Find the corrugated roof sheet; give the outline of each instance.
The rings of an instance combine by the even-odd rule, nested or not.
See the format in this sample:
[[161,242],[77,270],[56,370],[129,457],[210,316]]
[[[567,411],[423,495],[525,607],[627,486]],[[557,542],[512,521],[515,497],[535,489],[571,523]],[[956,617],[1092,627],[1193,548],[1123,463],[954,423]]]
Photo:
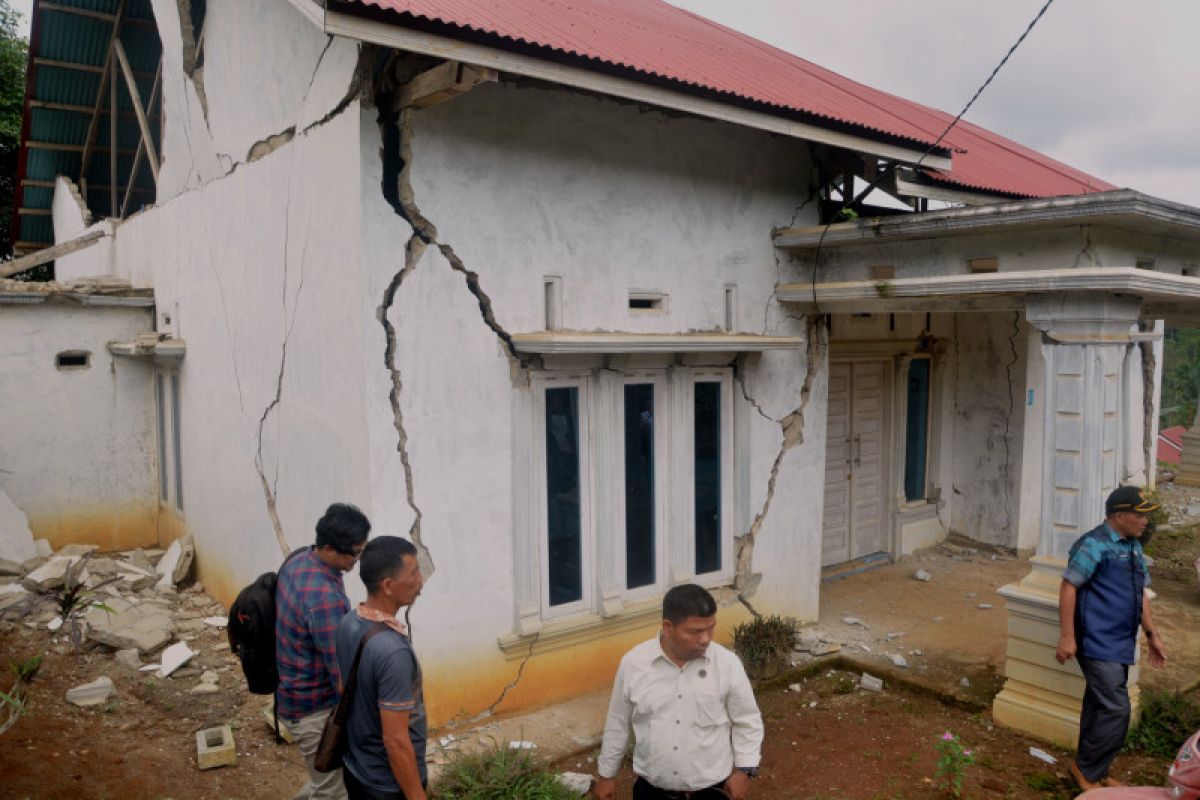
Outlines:
[[[329,5],[394,12],[397,25],[415,19],[447,27],[447,35],[468,31],[506,43],[536,48],[621,70],[764,106],[779,113],[847,126],[868,135],[906,140],[919,146],[930,146],[954,116],[867,86],[660,0],[339,0]],[[940,184],[1027,197],[1057,196],[1109,190],[1116,187],[977,126],[962,121],[941,143],[952,152],[952,172],[925,170],[928,177]]]

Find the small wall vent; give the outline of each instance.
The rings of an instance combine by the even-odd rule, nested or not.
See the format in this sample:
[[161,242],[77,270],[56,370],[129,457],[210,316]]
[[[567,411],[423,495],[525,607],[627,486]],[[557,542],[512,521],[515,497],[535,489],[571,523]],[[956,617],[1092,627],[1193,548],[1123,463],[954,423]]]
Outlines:
[[56,355],[55,362],[56,368],[63,371],[78,370],[87,369],[90,365],[90,351],[80,350],[69,350],[60,352]]
[[628,298],[628,307],[630,311],[646,313],[660,313],[665,311],[667,295],[661,292],[641,291],[630,291]]

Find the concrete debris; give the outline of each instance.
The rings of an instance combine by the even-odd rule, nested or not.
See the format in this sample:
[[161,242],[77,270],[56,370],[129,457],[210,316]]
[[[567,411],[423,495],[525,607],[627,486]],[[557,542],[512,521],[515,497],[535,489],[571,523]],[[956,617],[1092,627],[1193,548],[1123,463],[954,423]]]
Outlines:
[[569,791],[573,792],[582,797],[589,793],[593,780],[591,775],[583,773],[567,772],[556,775],[556,781]]
[[21,563],[21,575],[27,575],[45,564],[50,558],[46,556],[38,555]]
[[944,621],[944,617],[942,616],[935,616],[931,618],[931,622],[936,623],[940,623]]
[[811,652],[812,655],[817,657],[837,653],[841,651],[842,645],[835,642],[827,642],[821,641]]
[[99,550],[99,546],[91,544],[68,544],[59,550],[55,555],[62,557],[67,557],[76,556],[81,557],[91,555]]
[[890,654],[889,657],[893,665],[899,668],[909,668],[909,664],[905,657],[899,654]]
[[510,741],[507,747],[511,750],[533,750],[537,748],[537,746],[534,742],[522,740],[520,741]]
[[218,628],[225,628],[228,624],[228,618],[223,616],[211,616],[203,618],[202,622],[206,625]]
[[[42,593],[55,590],[64,586],[68,569],[81,559],[78,555],[70,556],[56,556],[51,558],[23,578],[22,584],[28,591]],[[86,579],[86,573],[75,576],[79,579]]]
[[865,629],[869,629],[869,627],[862,619],[852,616],[845,616],[841,619],[843,624],[851,626],[859,626]]
[[136,671],[141,669],[143,665],[140,659],[138,650],[135,648],[128,648],[115,651],[114,659],[123,666],[131,670]]
[[918,649],[914,649],[909,652],[909,656],[923,656],[923,650]]
[[159,650],[171,641],[173,622],[169,612],[147,604],[134,604],[125,600],[115,598],[106,603],[110,610],[92,607],[84,616],[88,626],[87,638],[116,649],[137,649],[143,657]]
[[799,683],[793,683],[788,686],[788,691],[797,693],[801,691],[802,687]]
[[27,517],[12,501],[4,491],[0,488],[0,557],[10,561],[21,562],[40,554],[40,550],[36,546],[29,528]]
[[923,569],[918,569],[913,577],[917,580],[923,582],[927,582],[932,581],[933,575],[927,571]]
[[197,759],[197,765],[200,770],[205,770],[217,767],[236,764],[236,748],[231,727],[227,724],[202,730],[196,732]]
[[34,541],[35,551],[35,555],[45,558],[49,558],[53,553],[53,549],[48,540],[43,538]]
[[173,587],[185,580],[189,573],[195,556],[194,542],[192,536],[188,535],[172,543],[156,566],[156,570],[160,578],[156,585],[156,589],[162,591]]
[[894,632],[890,632],[886,634],[886,641],[892,641],[892,640],[904,637],[906,634],[902,631],[896,631]]
[[982,610],[986,610],[994,608],[993,604],[987,603],[981,603],[977,605],[978,609]]
[[139,672],[154,672],[158,671],[161,667],[161,665],[157,663],[153,663],[151,664],[146,664],[139,668]]
[[168,677],[194,656],[195,652],[184,642],[178,642],[164,649],[161,660],[161,665],[157,673],[157,677],[164,678]]
[[862,689],[875,692],[883,692],[883,680],[864,672],[861,676],[859,681],[859,685]]
[[105,557],[94,557],[89,560],[87,566],[89,573],[94,577],[98,579],[107,579],[117,576],[119,562],[114,559]]
[[968,688],[972,685],[968,677],[964,677],[959,680],[959,685],[964,688]]
[[154,574],[155,566],[143,549],[139,548],[132,551],[128,551],[122,554],[125,560],[129,565],[147,573]]
[[61,616],[56,616],[47,622],[46,625],[47,629],[51,632],[57,632],[62,626],[64,624]]
[[106,701],[112,693],[114,689],[112,680],[106,676],[101,676],[95,680],[75,687],[67,691],[65,700],[77,706],[86,707],[98,705]]
[[1033,757],[1046,763],[1052,765],[1057,763],[1057,758],[1040,748],[1032,747],[1029,750],[1029,754]]
[[200,682],[189,691],[194,694],[205,694],[218,692],[219,673],[211,670],[205,670],[200,677]]
[[21,562],[0,558],[0,576],[15,576],[19,577],[23,574]]

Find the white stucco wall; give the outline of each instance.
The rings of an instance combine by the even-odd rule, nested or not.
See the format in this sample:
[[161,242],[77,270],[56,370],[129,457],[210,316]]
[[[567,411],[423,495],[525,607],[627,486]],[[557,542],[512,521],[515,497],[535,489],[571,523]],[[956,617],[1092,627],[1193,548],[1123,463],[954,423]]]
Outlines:
[[1019,524],[1020,483],[1025,405],[1025,323],[1013,312],[957,314],[954,355],[957,361],[955,394],[954,471],[951,529],[979,541],[1017,547],[1016,535]]
[[[144,360],[112,356],[105,347],[109,341],[129,339],[151,327],[152,315],[148,308],[85,307],[66,300],[30,305],[0,303],[0,408],[4,408],[4,431],[0,438],[0,486],[27,516],[35,536],[49,538],[56,548],[73,541],[94,542],[108,549],[154,545],[157,541],[157,461],[154,408],[153,367]],[[67,350],[90,352],[90,364],[85,368],[57,369],[56,354]]]

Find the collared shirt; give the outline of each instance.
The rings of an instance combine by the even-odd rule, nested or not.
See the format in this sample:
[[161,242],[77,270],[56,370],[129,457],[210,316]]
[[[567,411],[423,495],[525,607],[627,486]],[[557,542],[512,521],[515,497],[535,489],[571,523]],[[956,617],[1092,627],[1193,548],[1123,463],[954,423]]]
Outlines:
[[1130,664],[1135,663],[1137,632],[1141,617],[1144,588],[1150,581],[1140,542],[1135,538],[1123,538],[1107,524],[1102,524],[1078,539],[1071,547],[1064,580],[1078,588],[1075,609],[1075,624],[1078,655],[1084,658]]
[[323,562],[311,548],[289,560],[279,571],[276,591],[276,652],[280,683],[278,691],[278,714],[284,719],[293,721],[334,706],[337,702],[340,673],[336,656],[335,635],[339,622],[350,611],[350,602],[346,596],[341,572]]
[[616,776],[632,735],[634,740],[633,771],[658,788],[675,791],[696,791],[725,781],[735,767],[758,767],[764,728],[749,679],[738,656],[715,642],[710,644],[704,657],[687,661],[681,669],[664,652],[658,637],[632,648],[621,660],[612,692],[597,771],[603,778]]

